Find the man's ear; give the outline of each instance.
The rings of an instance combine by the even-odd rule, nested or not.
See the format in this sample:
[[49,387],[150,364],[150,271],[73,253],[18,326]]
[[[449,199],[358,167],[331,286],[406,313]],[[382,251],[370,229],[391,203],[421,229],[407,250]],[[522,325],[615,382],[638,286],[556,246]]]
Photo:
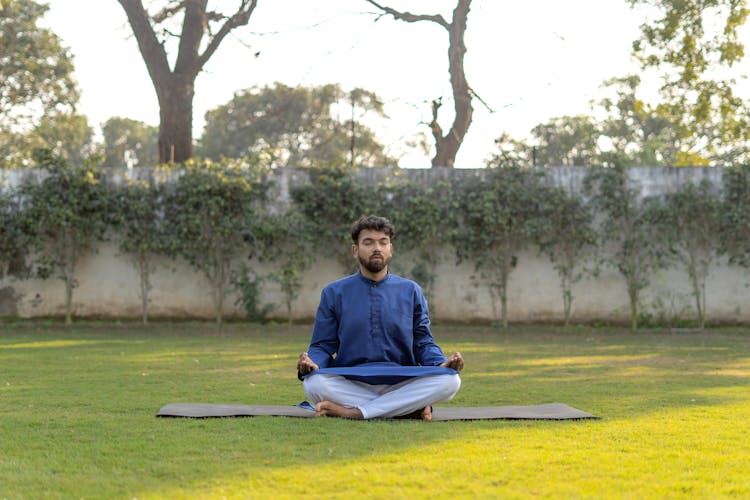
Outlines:
[[359,258],[358,257],[358,247],[356,244],[352,244],[352,254],[355,259]]

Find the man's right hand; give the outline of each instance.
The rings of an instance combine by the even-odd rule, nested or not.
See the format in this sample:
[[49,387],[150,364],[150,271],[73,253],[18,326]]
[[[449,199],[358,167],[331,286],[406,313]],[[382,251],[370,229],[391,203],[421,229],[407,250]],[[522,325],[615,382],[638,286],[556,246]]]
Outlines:
[[299,355],[297,366],[298,374],[305,375],[311,372],[319,369],[319,367],[316,363],[312,361],[307,352],[304,352]]

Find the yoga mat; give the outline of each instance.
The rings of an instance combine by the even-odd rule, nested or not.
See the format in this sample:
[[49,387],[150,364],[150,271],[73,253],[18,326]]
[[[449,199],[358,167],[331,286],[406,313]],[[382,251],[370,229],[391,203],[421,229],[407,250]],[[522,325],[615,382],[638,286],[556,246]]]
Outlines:
[[[550,403],[532,406],[461,407],[433,407],[432,421],[505,419],[510,420],[556,420],[579,419],[594,419],[598,417],[561,403]],[[305,418],[314,417],[314,411],[297,406],[242,405],[230,404],[183,403],[171,403],[162,407],[157,414],[158,417],[217,418],[218,417],[266,416],[300,417]]]

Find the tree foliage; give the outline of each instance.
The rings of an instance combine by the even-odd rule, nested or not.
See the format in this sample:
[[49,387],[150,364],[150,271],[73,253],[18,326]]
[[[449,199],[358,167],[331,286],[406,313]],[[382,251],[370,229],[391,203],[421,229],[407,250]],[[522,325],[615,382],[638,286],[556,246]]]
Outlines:
[[591,259],[597,249],[596,233],[594,227],[594,213],[579,195],[571,193],[560,187],[548,185],[544,193],[544,219],[546,223],[543,230],[536,232],[536,241],[540,249],[550,260],[560,279],[563,303],[564,326],[568,326],[572,315],[573,285],[582,278]]
[[730,262],[750,269],[750,166],[737,166],[724,171],[722,176],[723,190],[722,217],[722,249],[729,256]]
[[681,186],[678,191],[666,194],[657,201],[652,222],[666,244],[669,256],[676,261],[684,268],[688,275],[692,295],[694,299],[700,328],[704,328],[706,315],[706,282],[709,275],[711,265],[716,261],[720,250],[720,239],[717,231],[721,226],[721,206],[720,199],[714,188],[707,180],[696,185],[689,182]]
[[177,253],[204,275],[210,285],[217,323],[223,323],[223,307],[228,285],[238,258],[246,252],[253,253],[263,248],[264,242],[257,232],[262,225],[265,212],[263,204],[265,200],[267,184],[265,167],[238,160],[224,160],[218,163],[195,159],[185,163],[179,172],[179,177],[166,195],[165,219],[169,221],[167,228]]
[[171,255],[175,245],[170,244],[167,228],[167,222],[164,217],[164,186],[153,179],[149,181],[139,180],[127,182],[116,191],[116,209],[113,219],[120,251],[130,258],[137,272],[139,280],[139,297],[141,301],[142,321],[145,325],[148,321],[150,300],[149,295],[152,288],[152,277],[156,267],[155,260],[161,254]]
[[383,145],[376,140],[374,132],[351,116],[356,108],[358,116],[370,111],[384,117],[383,104],[376,94],[360,88],[345,93],[339,85],[331,84],[314,87],[290,87],[277,82],[275,85],[249,89],[236,93],[231,101],[208,112],[199,152],[203,156],[215,159],[223,157],[235,158],[260,154],[269,155],[272,166],[312,167],[348,164],[355,167],[366,166],[394,166],[398,161],[386,155]]
[[74,289],[78,286],[77,275],[77,266],[83,256],[93,251],[96,243],[104,240],[112,212],[110,190],[105,183],[100,170],[92,166],[72,164],[59,157],[52,156],[47,152],[40,152],[37,160],[44,170],[41,180],[29,179],[20,187],[20,196],[25,201],[22,214],[25,228],[34,244],[33,257],[40,275],[44,277],[57,272],[65,284],[65,297],[66,323],[72,323],[72,301]]
[[[155,89],[160,109],[160,120],[158,146],[160,163],[173,162],[181,163],[193,156],[192,126],[193,104],[196,78],[228,34],[237,28],[247,24],[257,5],[257,0],[236,0],[234,10],[223,10],[219,7],[208,8],[208,0],[187,1],[165,0],[159,3],[160,9],[152,13],[145,8],[141,0],[118,0],[126,14]],[[172,42],[176,42],[178,49],[173,66],[170,66],[167,48],[172,46]],[[226,7],[227,2],[215,2]]]
[[0,11],[0,168],[29,165],[28,158],[30,150],[25,148],[28,133],[42,116],[51,121],[57,113],[71,113],[80,96],[73,77],[73,59],[66,47],[62,46],[60,38],[51,31],[38,26],[39,21],[49,7],[31,0],[14,0],[6,3]]
[[601,240],[599,246],[603,247],[607,263],[616,269],[624,278],[630,303],[631,326],[634,331],[638,327],[641,292],[648,286],[652,273],[663,265],[663,254],[660,240],[653,222],[653,213],[649,209],[649,204],[640,198],[640,191],[632,185],[626,168],[620,167],[592,169],[584,179],[584,192],[590,197],[592,205],[602,216],[599,221],[598,229]]
[[326,254],[335,257],[347,274],[357,268],[352,256],[350,230],[351,225],[360,215],[378,211],[378,200],[374,199],[372,191],[354,176],[351,170],[343,168],[326,168],[310,170],[310,184],[295,187],[291,193],[295,205],[300,212],[315,228],[316,238]]
[[542,231],[545,224],[542,190],[543,171],[512,167],[487,169],[486,175],[469,178],[461,185],[456,197],[453,212],[457,219],[453,242],[459,261],[466,260],[473,262],[481,280],[486,283],[493,298],[498,297],[501,305],[501,322],[507,329],[507,297],[510,276],[517,263],[519,253],[533,242],[535,237]]
[[159,163],[158,148],[158,128],[136,120],[118,117],[112,117],[103,124],[102,131],[104,142],[104,166],[113,167],[154,167]]
[[736,94],[736,81],[730,77],[727,69],[737,65],[743,60],[745,52],[740,33],[750,13],[745,0],[629,0],[632,5],[647,5],[655,14],[647,18],[641,26],[641,37],[633,43],[634,53],[645,68],[656,68],[664,79],[660,91],[663,112],[675,126],[681,147],[678,153],[678,164],[698,164],[702,161],[728,165],[748,162],[747,142],[750,135],[750,124],[746,101]]

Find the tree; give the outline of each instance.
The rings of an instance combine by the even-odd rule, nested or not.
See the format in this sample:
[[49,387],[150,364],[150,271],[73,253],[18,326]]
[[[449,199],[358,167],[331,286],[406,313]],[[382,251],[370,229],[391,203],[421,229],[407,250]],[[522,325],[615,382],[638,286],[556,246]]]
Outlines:
[[410,253],[415,257],[416,263],[409,272],[412,278],[420,284],[428,301],[431,311],[435,311],[433,299],[435,295],[435,282],[437,275],[437,267],[443,255],[441,250],[450,239],[451,227],[446,221],[450,220],[449,213],[450,185],[446,182],[439,182],[425,186],[412,181],[400,181],[391,185],[382,184],[379,189],[378,199],[383,200],[384,206],[383,213],[387,215],[396,228],[395,248],[399,255]]
[[158,150],[158,128],[139,121],[126,118],[112,117],[103,124],[102,129],[104,144],[104,166],[113,167],[154,167],[159,163]]
[[750,122],[746,101],[736,95],[736,83],[728,71],[744,59],[744,45],[739,37],[750,12],[745,0],[628,0],[632,6],[647,5],[656,13],[641,24],[641,37],[633,43],[634,52],[644,68],[654,68],[661,72],[664,81],[660,91],[664,111],[676,128],[681,144],[676,163],[680,165],[706,163],[739,164],[748,160],[747,142],[750,137]]
[[454,104],[454,116],[452,127],[445,133],[438,122],[438,114],[442,104],[442,98],[432,100],[432,119],[429,124],[435,143],[436,152],[432,160],[432,167],[453,167],[458,152],[471,124],[473,113],[472,98],[475,94],[467,82],[464,66],[464,58],[467,50],[463,40],[467,26],[467,20],[472,0],[458,0],[450,23],[441,15],[414,14],[407,12],[401,12],[386,6],[381,5],[373,0],[364,0],[379,9],[384,15],[390,15],[395,19],[411,23],[425,21],[436,23],[448,32],[449,40],[448,58],[449,62],[449,72]]
[[0,14],[0,167],[24,166],[28,164],[29,150],[25,149],[25,135],[42,116],[49,118],[58,113],[72,113],[79,96],[73,76],[73,58],[67,49],[62,46],[60,38],[49,30],[38,27],[37,23],[49,7],[30,0],[14,0],[5,4]]
[[28,235],[23,229],[21,214],[21,204],[16,190],[7,189],[0,183],[0,278],[10,274],[23,274],[25,266],[24,259],[27,253]]
[[573,298],[573,285],[584,276],[584,263],[590,258],[597,247],[596,235],[593,225],[593,214],[580,196],[566,191],[560,187],[547,187],[544,197],[544,218],[545,224],[544,230],[536,232],[536,239],[541,251],[548,256],[559,276],[563,301],[564,325],[568,327],[571,317]]
[[736,166],[723,171],[722,180],[723,187],[722,220],[721,231],[722,251],[728,254],[730,263],[736,264],[750,269],[750,166]]
[[534,166],[592,166],[597,162],[599,154],[598,141],[600,134],[598,126],[591,117],[583,115],[576,116],[565,116],[551,119],[549,123],[536,125],[532,130],[532,136],[537,139],[538,145],[535,149],[535,157]]
[[517,264],[518,254],[532,242],[545,223],[542,205],[544,198],[541,193],[543,171],[513,167],[488,169],[485,176],[472,177],[460,186],[452,211],[457,219],[453,241],[459,261],[472,260],[481,279],[487,284],[492,297],[499,296],[501,307],[501,320],[504,328],[508,327],[507,310],[507,296],[510,275]]
[[139,293],[142,309],[142,323],[148,323],[150,299],[149,294],[152,287],[151,278],[155,269],[155,257],[160,254],[169,254],[174,246],[169,243],[166,227],[167,222],[163,216],[164,206],[164,187],[152,181],[132,181],[118,189],[117,193],[114,223],[117,229],[116,235],[120,250],[132,260],[138,274],[139,282]]
[[[188,1],[168,0],[160,11],[152,15],[146,10],[141,0],[118,0],[127,16],[156,92],[160,110],[160,118],[158,146],[160,163],[173,162],[181,163],[193,156],[192,123],[194,89],[197,76],[225,38],[232,30],[247,24],[257,5],[257,0],[239,0],[236,8],[230,15],[218,10],[208,10],[208,0],[192,0]],[[170,68],[166,47],[167,42],[175,38],[178,42],[178,50],[173,67]],[[178,14],[182,14],[181,32],[175,35],[170,28]],[[157,28],[161,29],[161,36],[157,35]]]
[[258,225],[262,225],[265,212],[263,205],[266,193],[265,169],[259,165],[237,160],[224,160],[218,163],[196,159],[184,164],[177,181],[166,196],[165,219],[169,221],[167,230],[178,254],[205,276],[211,287],[212,298],[218,324],[223,323],[223,308],[226,291],[238,257],[247,251],[256,252],[265,244],[256,231]]
[[265,238],[270,246],[274,249],[271,259],[279,263],[277,269],[270,274],[270,279],[276,282],[280,287],[285,303],[288,321],[291,325],[293,319],[293,305],[298,297],[303,285],[303,273],[310,267],[316,256],[315,252],[310,252],[310,248],[316,245],[315,239],[316,233],[312,223],[293,207],[284,213],[267,219],[270,223],[265,229]]
[[640,190],[633,187],[626,168],[619,166],[610,168],[593,168],[583,179],[584,192],[590,197],[592,205],[601,215],[598,230],[602,241],[599,245],[604,252],[611,252],[605,261],[616,269],[624,278],[629,299],[631,326],[634,331],[638,328],[641,292],[648,286],[652,273],[663,265],[663,259],[660,240],[655,227],[652,223],[653,219],[648,210],[648,204],[639,198]]
[[[638,92],[641,82],[639,75],[631,75],[626,77],[610,79],[603,85],[615,93],[614,97],[605,97],[597,103],[607,114],[601,126],[602,134],[610,143],[609,151],[601,153],[602,164],[608,166],[665,166],[678,165],[686,157],[679,152],[689,147],[680,137],[677,129],[663,104],[653,106],[640,99]],[[692,163],[703,163],[695,157]]]
[[26,230],[34,244],[34,257],[40,276],[45,277],[57,271],[65,286],[65,311],[66,323],[72,323],[72,305],[73,291],[78,285],[76,274],[77,266],[83,256],[92,251],[96,242],[104,240],[109,223],[110,203],[110,190],[104,183],[100,171],[92,166],[71,164],[46,152],[39,152],[36,160],[47,173],[41,180],[29,179],[20,187],[20,194],[24,202],[23,217]]
[[695,302],[699,325],[701,329],[705,327],[706,308],[706,283],[711,265],[717,258],[720,246],[720,238],[717,238],[717,230],[721,225],[721,206],[720,199],[712,185],[705,179],[697,185],[688,183],[675,192],[666,194],[654,210],[652,222],[659,231],[666,243],[670,256],[682,265],[687,272],[693,297]]
[[509,167],[564,166],[591,166],[599,162],[600,152],[598,141],[601,134],[600,127],[591,116],[580,115],[552,118],[549,122],[537,125],[530,131],[536,145],[514,139],[508,133],[503,133],[495,142],[498,151],[494,153],[486,162],[487,165]]
[[342,165],[348,162],[352,167],[396,165],[397,160],[388,156],[370,128],[351,118],[342,120],[339,116],[353,115],[355,106],[358,113],[373,112],[384,117],[383,104],[377,94],[358,88],[345,93],[339,85],[331,84],[314,87],[290,87],[277,82],[272,86],[248,89],[236,93],[232,100],[206,113],[206,125],[200,143],[199,154],[216,160],[222,157],[237,158],[257,154],[270,155],[271,165],[301,167]]

